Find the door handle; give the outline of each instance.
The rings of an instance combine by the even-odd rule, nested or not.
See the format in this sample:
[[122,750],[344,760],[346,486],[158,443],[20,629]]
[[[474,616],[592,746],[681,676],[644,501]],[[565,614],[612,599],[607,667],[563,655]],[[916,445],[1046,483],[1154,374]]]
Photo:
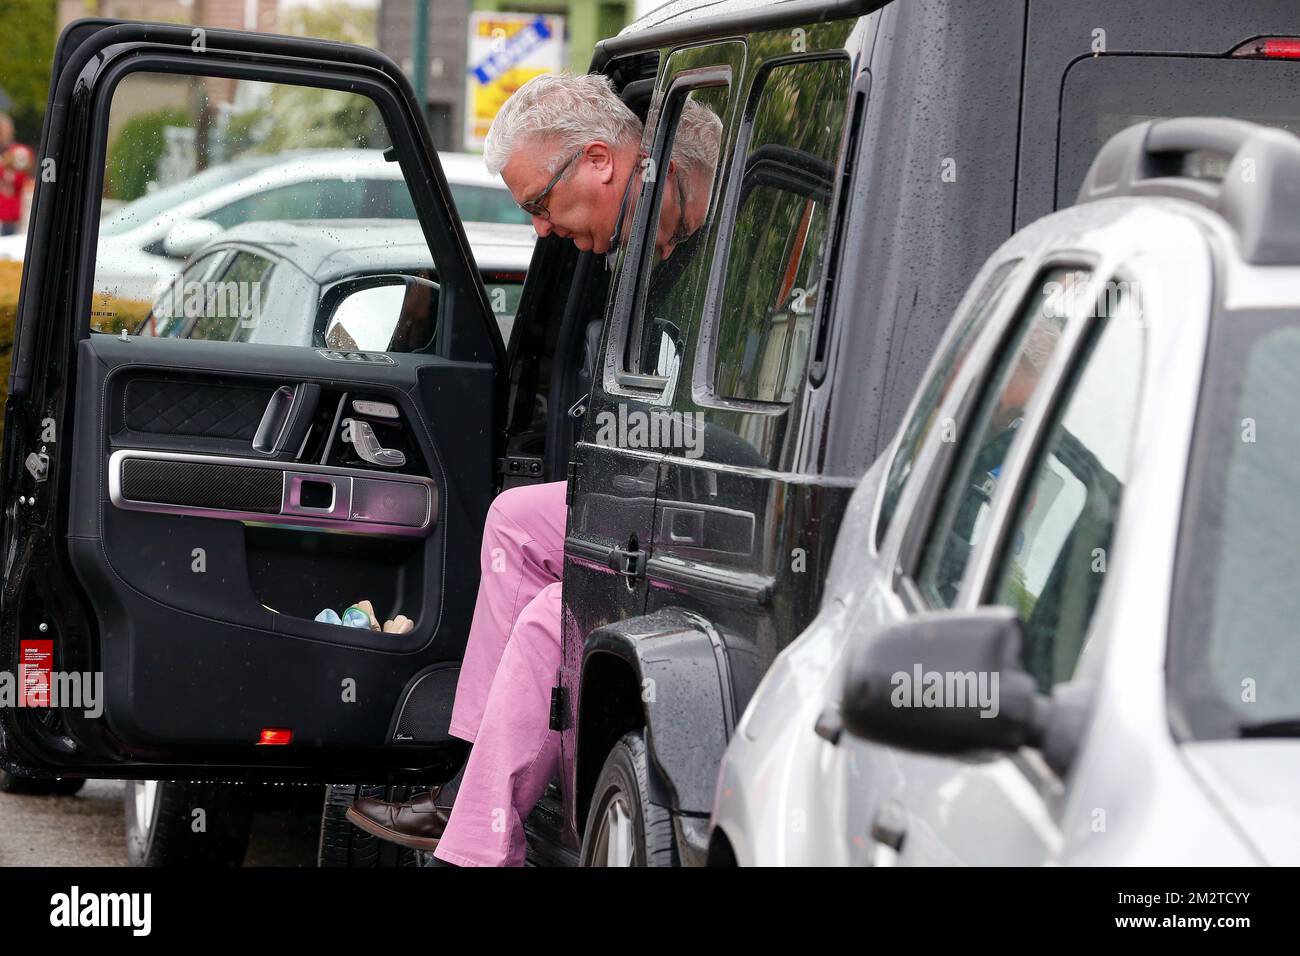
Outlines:
[[906,813],[900,805],[893,801],[887,801],[879,806],[872,821],[870,832],[871,838],[879,844],[896,853],[900,853],[906,834]]
[[252,442],[254,450],[262,454],[276,455],[287,449],[300,451],[309,432],[321,391],[320,385],[312,383],[301,383],[296,386],[282,386],[274,392],[265,409]]
[[349,441],[362,459],[378,466],[391,468],[403,466],[407,462],[404,453],[397,449],[386,448],[381,445],[370,424],[362,420],[348,418],[342,420],[344,440]]

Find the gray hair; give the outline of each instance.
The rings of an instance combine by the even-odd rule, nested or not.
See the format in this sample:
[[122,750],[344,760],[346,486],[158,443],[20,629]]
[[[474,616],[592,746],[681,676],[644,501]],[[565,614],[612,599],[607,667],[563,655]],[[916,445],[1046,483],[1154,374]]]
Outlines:
[[642,123],[614,92],[611,81],[606,76],[591,74],[578,76],[562,73],[538,75],[521,86],[506,102],[494,118],[484,143],[484,161],[490,173],[497,174],[521,148],[536,147],[540,140],[546,140],[552,153],[548,165],[555,165],[565,156],[594,141],[603,141],[614,147],[637,146],[642,134]]
[[684,104],[674,137],[671,158],[681,170],[686,181],[692,184],[697,181],[711,183],[718,163],[723,127],[722,121],[712,109],[692,99],[688,99]]

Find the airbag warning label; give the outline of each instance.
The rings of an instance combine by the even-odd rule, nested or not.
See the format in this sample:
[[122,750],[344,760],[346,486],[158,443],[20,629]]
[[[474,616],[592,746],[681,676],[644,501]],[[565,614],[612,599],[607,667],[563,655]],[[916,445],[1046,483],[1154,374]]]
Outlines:
[[25,640],[20,642],[20,676],[21,698],[20,707],[50,707],[53,646],[53,640]]

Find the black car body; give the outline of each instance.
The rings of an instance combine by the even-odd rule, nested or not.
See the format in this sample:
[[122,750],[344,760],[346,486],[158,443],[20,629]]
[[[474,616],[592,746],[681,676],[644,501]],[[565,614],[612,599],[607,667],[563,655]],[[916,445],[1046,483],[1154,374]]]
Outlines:
[[[5,438],[5,586],[0,652],[10,663],[40,623],[50,625],[61,667],[105,672],[108,720],[89,722],[72,711],[0,713],[6,765],[71,775],[196,776],[411,782],[445,779],[464,751],[445,729],[474,595],[478,538],[494,488],[523,481],[569,479],[562,667],[554,695],[553,724],[562,734],[562,775],[529,824],[537,858],[558,862],[598,861],[602,812],[621,796],[607,772],[616,750],[643,771],[638,791],[620,793],[639,818],[636,861],[701,863],[719,757],[766,666],[814,615],[842,511],[858,478],[890,438],[956,302],[984,259],[1016,229],[1072,198],[1097,147],[1118,126],[1156,115],[1229,114],[1287,126],[1300,117],[1293,47],[1260,39],[1300,35],[1300,10],[1280,1],[1201,5],[1193,18],[1176,4],[921,1],[796,3],[669,3],[598,47],[593,63],[645,119],[650,160],[661,165],[685,96],[709,101],[724,124],[710,211],[662,311],[645,308],[654,257],[647,241],[667,177],[646,177],[629,242],[611,265],[553,236],[538,242],[509,344],[500,341],[408,86],[387,58],[346,46],[208,31],[206,60],[186,55],[187,29],[84,21],[64,33],[42,152],[61,163],[57,189],[41,183],[30,248],[44,251],[44,268],[27,271]],[[364,82],[384,107],[440,272],[440,332],[424,351],[375,359],[221,343],[124,342],[88,333],[85,265],[95,226],[76,206],[96,185],[97,86],[126,65],[123,48],[185,70],[266,71],[271,55],[339,84]],[[105,470],[127,459],[172,461],[155,480],[167,490],[207,463],[180,456],[231,454],[246,436],[161,434],[125,403],[126,392],[207,403],[240,388],[255,424],[273,390],[287,384],[325,425],[305,447],[326,453],[312,470],[285,453],[271,463],[286,474],[330,474],[329,413],[357,393],[399,406],[411,481],[435,496],[438,521],[402,538],[354,536],[345,547],[319,529],[115,507]],[[381,647],[307,621],[306,579],[420,597],[411,639]],[[683,427],[655,447],[601,439],[599,428],[633,416],[676,415]],[[157,567],[200,547],[236,560],[223,588]],[[259,730],[292,727],[298,747],[256,746]],[[340,706],[338,681],[348,676],[368,693]]]

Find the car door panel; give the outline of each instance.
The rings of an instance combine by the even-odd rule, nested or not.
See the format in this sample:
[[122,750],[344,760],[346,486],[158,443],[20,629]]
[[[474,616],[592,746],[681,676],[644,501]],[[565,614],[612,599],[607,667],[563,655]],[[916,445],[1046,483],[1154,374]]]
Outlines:
[[[483,364],[450,362],[427,356],[395,356],[393,366],[334,362],[309,349],[94,336],[79,345],[81,408],[99,411],[79,417],[70,518],[71,560],[98,613],[106,697],[105,716],[124,747],[189,746],[239,747],[255,741],[263,727],[287,727],[301,740],[360,747],[382,745],[408,677],[424,667],[459,659],[465,630],[438,625],[468,618],[472,583],[453,571],[449,589],[425,585],[443,579],[450,536],[443,517],[455,514],[453,533],[481,521],[491,497],[487,430],[455,428],[447,421],[450,410],[491,403],[492,367]],[[319,384],[328,405],[346,394],[386,400],[397,407],[415,455],[402,474],[258,456],[246,434],[256,400],[286,383]],[[234,393],[232,427],[185,428],[163,433],[159,419],[133,415],[138,406],[116,402],[143,382],[146,395],[168,394],[200,372],[216,376],[201,388]],[[332,518],[276,513],[288,502],[293,475],[351,482],[353,509]],[[427,498],[415,526],[385,525],[355,518],[362,486],[416,488]],[[364,597],[373,600],[378,614],[402,613],[416,621],[413,632],[395,636],[312,621],[320,607],[342,608]],[[117,469],[132,463],[198,468],[205,502],[169,508],[165,498],[194,492],[194,482],[151,475],[132,495],[163,499],[161,505],[124,498],[125,474]],[[221,484],[227,470],[264,475],[274,484],[265,512],[229,499],[241,490]],[[448,460],[482,462],[481,469],[445,469]],[[356,681],[356,702],[340,692],[343,679]],[[444,455],[435,431],[454,444]],[[142,432],[154,439],[142,450],[136,441]]]
[[[371,780],[402,771],[453,767],[464,746],[447,735],[450,706],[477,588],[479,535],[494,489],[497,422],[502,406],[501,345],[482,285],[408,84],[392,60],[360,47],[184,27],[92,21],[71,26],[61,38],[42,151],[59,172],[37,186],[5,432],[5,587],[0,608],[0,652],[11,665],[30,638],[51,641],[55,670],[103,677],[102,713],[68,705],[0,713],[0,755],[8,768],[118,777],[258,775],[262,779]],[[430,353],[388,354],[94,333],[88,327],[108,96],[130,67],[154,69],[164,60],[172,71],[357,90],[372,97],[387,127],[440,273],[439,319]],[[340,612],[368,598],[380,621],[403,613],[415,626],[401,635],[314,620],[322,608]],[[289,746],[263,746],[268,728],[291,732]]]

